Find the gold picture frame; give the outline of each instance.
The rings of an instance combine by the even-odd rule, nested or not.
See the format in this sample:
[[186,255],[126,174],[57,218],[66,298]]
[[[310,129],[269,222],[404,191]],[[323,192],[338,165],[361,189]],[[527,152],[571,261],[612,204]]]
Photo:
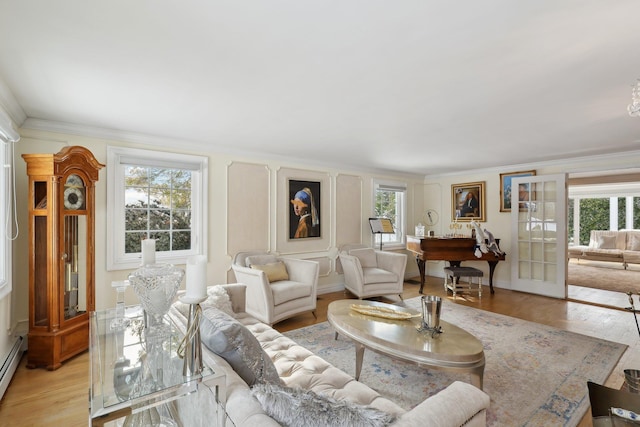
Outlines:
[[486,221],[485,214],[486,210],[485,181],[480,182],[475,182],[459,184],[454,184],[451,186],[452,194],[452,221],[465,222],[475,221],[482,222]]
[[[510,212],[512,205],[512,197],[513,192],[511,186],[511,182],[512,178],[531,176],[536,176],[536,170],[531,170],[527,171],[523,171],[508,173],[504,173],[500,174],[500,212]],[[520,196],[517,200],[520,201]]]

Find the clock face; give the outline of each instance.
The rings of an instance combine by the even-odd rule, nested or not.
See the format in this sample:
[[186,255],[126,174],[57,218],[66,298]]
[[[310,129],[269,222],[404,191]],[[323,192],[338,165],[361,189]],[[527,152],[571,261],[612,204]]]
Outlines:
[[83,181],[78,175],[70,175],[65,182],[65,189],[63,195],[63,199],[64,207],[69,210],[80,210],[85,208],[85,190]]
[[432,209],[428,209],[425,214],[425,220],[428,226],[432,226],[436,224],[437,224],[438,220],[439,217],[437,212],[436,211]]
[[74,210],[83,209],[85,200],[84,192],[84,188],[74,187],[67,187],[64,192],[64,205],[66,209]]

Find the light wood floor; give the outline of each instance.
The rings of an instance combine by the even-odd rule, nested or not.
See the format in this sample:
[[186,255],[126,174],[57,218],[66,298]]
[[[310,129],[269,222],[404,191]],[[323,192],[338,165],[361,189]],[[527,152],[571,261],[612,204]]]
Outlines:
[[[480,302],[476,296],[458,296],[456,303],[470,306],[609,340],[624,343],[630,346],[606,384],[618,388],[624,383],[623,368],[640,368],[640,340],[632,314],[625,311],[568,301],[559,300],[499,289],[492,296],[487,286]],[[30,370],[25,367],[26,356],[22,361],[0,405],[0,425],[50,427],[65,426],[86,426],[88,419],[88,353],[84,353],[64,363],[60,369],[51,372],[43,369]],[[325,321],[328,304],[334,300],[352,296],[341,291],[318,296],[317,320],[309,313],[276,324],[276,329],[282,332]],[[424,293],[446,297],[453,302],[452,297],[444,293],[441,279],[429,277]],[[417,284],[405,283],[404,299],[419,296]],[[581,423],[581,427],[592,426],[588,413]]]

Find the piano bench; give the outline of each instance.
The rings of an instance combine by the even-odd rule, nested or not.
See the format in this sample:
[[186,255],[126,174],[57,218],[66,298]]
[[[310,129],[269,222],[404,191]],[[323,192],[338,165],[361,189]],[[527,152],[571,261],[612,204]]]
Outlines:
[[[453,298],[456,298],[457,291],[465,290],[469,292],[477,292],[480,299],[482,295],[482,282],[483,272],[480,270],[472,267],[450,266],[444,268],[445,278],[444,286],[446,291],[451,290],[453,294]],[[473,288],[473,278],[478,278],[477,288]],[[461,277],[467,278],[468,283],[458,283]],[[448,281],[451,277],[451,283]]]

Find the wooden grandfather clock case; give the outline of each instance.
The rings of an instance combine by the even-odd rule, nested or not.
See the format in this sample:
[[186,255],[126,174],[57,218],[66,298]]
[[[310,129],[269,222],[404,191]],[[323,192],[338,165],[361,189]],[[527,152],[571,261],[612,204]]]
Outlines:
[[105,166],[100,164],[89,150],[80,146],[68,146],[55,154],[23,154],[29,178],[29,323],[27,361],[27,368],[45,367],[50,370],[58,369],[64,361],[86,350],[89,344],[89,312],[95,310],[94,202],[95,183],[99,177],[99,170]]

